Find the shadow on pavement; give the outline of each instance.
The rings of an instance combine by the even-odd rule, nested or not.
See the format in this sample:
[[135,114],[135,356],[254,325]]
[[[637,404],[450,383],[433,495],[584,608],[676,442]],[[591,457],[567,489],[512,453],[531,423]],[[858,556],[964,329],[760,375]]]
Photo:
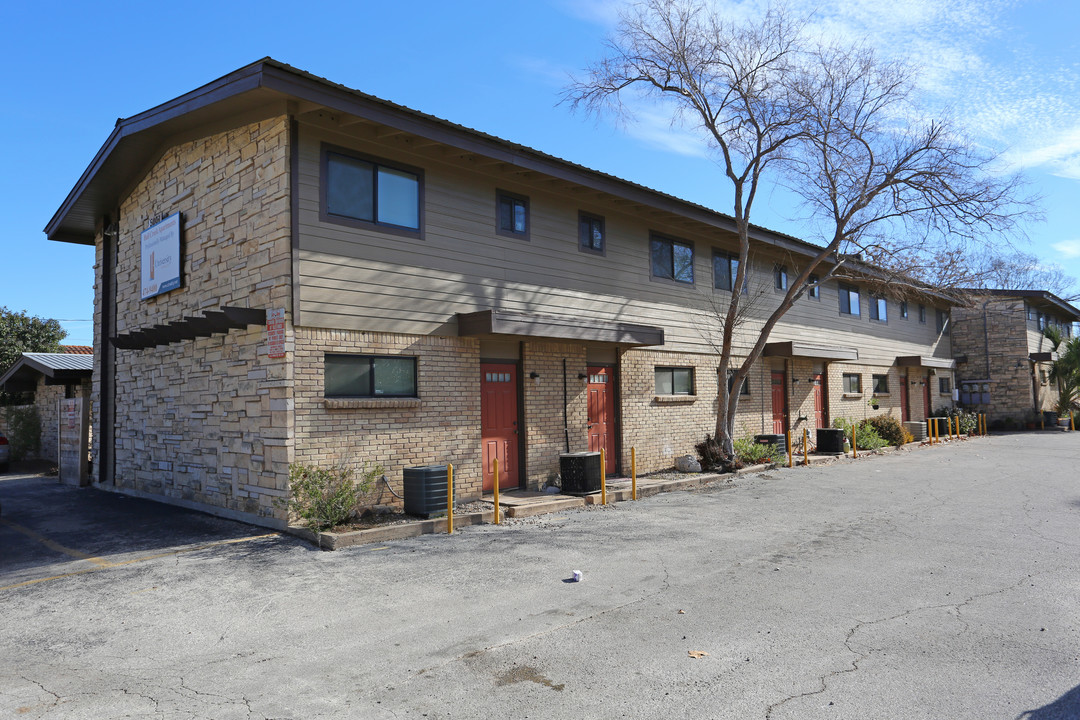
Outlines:
[[10,475],[0,475],[0,585],[14,573],[32,568],[95,558],[106,558],[130,554],[151,554],[179,547],[246,538],[272,533],[272,529],[220,518],[195,511],[88,487],[78,488],[60,484],[56,478],[42,475]]
[[1080,685],[1070,690],[1053,702],[1038,709],[1027,711],[1018,716],[1017,720],[1074,720],[1080,717]]

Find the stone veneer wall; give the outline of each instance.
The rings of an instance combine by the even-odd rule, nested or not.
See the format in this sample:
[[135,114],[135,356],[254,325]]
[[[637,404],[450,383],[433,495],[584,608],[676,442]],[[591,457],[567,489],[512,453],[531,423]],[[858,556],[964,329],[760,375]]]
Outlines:
[[[394,493],[402,496],[403,468],[410,466],[453,463],[455,470],[455,495],[458,500],[476,499],[481,495],[481,448],[479,344],[475,339],[467,338],[296,328],[295,373],[295,462],[319,466],[344,464],[359,472],[367,465],[381,464]],[[351,353],[367,355],[401,355],[417,357],[418,398],[325,399],[323,360],[325,353]],[[380,482],[367,500],[372,504],[403,504]]]
[[[957,382],[973,381],[990,382],[990,405],[972,405],[973,410],[986,413],[991,423],[1010,418],[1018,422],[1025,420],[1034,410],[1035,402],[1032,373],[1038,371],[1029,360],[1028,335],[1025,302],[1020,298],[981,299],[971,308],[958,307],[953,310],[953,353],[958,356],[966,356],[967,362],[957,364]],[[1041,385],[1040,402],[1045,409],[1051,409],[1056,390]]]
[[[284,115],[169,147],[121,204],[116,257],[116,333],[121,333],[177,320],[227,305],[286,310],[286,349],[291,352],[291,235],[289,200],[288,119]],[[284,511],[274,501],[287,495],[287,468],[292,456],[292,375],[290,358],[268,358],[264,327],[253,327],[143,350],[116,350],[116,425],[115,485],[119,490],[274,526],[284,524]],[[183,287],[144,301],[140,299],[140,234],[157,216],[183,212]],[[97,244],[95,315],[95,354],[101,356],[102,250],[100,235]],[[100,378],[95,368],[92,415],[96,423],[100,418]],[[100,446],[94,438],[92,474],[100,482]]]
[[[583,452],[588,450],[587,419],[587,382],[577,377],[587,371],[586,350],[582,344],[528,341],[522,344],[522,374],[527,446],[527,488],[537,490],[559,473],[559,455],[566,452],[569,440],[569,452]],[[566,359],[566,401],[564,407],[563,363]],[[536,372],[539,377],[530,379],[531,372]]]

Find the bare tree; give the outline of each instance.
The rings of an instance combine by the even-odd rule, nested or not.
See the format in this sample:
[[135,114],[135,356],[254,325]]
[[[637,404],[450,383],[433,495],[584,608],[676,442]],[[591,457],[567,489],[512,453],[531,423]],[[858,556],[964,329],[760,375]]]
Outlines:
[[[872,260],[903,255],[923,257],[950,245],[973,241],[989,230],[1005,231],[1014,227],[1016,179],[997,180],[987,173],[989,159],[978,156],[941,121],[921,122],[910,103],[912,76],[903,64],[882,62],[868,48],[814,45],[806,37],[801,22],[792,22],[782,8],[771,7],[759,21],[731,22],[695,0],[645,0],[626,9],[603,59],[570,85],[566,95],[572,105],[593,112],[625,112],[621,93],[638,90],[651,97],[671,100],[675,116],[694,122],[716,157],[733,194],[733,213],[739,244],[739,264],[726,312],[720,313],[718,438],[725,453],[733,454],[734,422],[739,400],[737,389],[761,355],[774,326],[807,290],[813,273],[823,282],[844,266],[850,253],[864,253]],[[748,353],[725,384],[742,312],[750,251],[750,215],[762,179],[771,168],[803,199],[811,214],[827,227],[818,251],[804,261],[778,306],[768,314]]]

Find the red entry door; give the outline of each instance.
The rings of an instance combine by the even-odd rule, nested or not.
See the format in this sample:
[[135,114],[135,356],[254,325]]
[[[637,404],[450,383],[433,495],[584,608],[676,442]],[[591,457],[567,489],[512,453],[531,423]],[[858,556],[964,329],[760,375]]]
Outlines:
[[772,372],[772,398],[773,434],[786,434],[785,407],[786,394],[785,391],[785,372]]
[[931,405],[931,395],[930,376],[926,374],[923,378],[924,382],[923,386],[924,404],[924,419],[931,417],[932,410]]
[[598,452],[603,448],[605,455],[605,474],[614,474],[616,465],[613,420],[612,384],[613,368],[594,366],[589,366],[587,370],[588,374],[587,395],[588,413],[588,448],[590,452]]
[[486,493],[494,489],[494,459],[498,459],[500,489],[508,488],[515,489],[519,484],[518,456],[517,369],[515,364],[496,364],[482,363],[481,368],[481,413],[482,435],[483,489]]
[[910,418],[908,392],[908,377],[902,374],[899,379],[900,395],[902,422],[908,422]]
[[824,382],[823,375],[817,372],[813,377],[813,393],[815,417],[815,428],[826,428],[824,394],[824,390],[823,386]]

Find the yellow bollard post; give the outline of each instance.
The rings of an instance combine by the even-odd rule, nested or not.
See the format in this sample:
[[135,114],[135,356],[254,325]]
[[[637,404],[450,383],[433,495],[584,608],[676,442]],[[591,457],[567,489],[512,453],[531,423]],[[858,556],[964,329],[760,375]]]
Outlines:
[[453,464],[447,464],[447,484],[448,488],[447,507],[447,530],[448,534],[453,534],[453,515],[454,511],[453,502]]
[[500,521],[499,494],[499,473],[498,460],[496,456],[493,461],[494,483],[494,524],[499,525]]
[[951,440],[953,434],[952,419],[951,417],[947,417],[947,439]]
[[804,466],[809,466],[808,455],[808,429],[804,427],[804,441],[803,446],[804,454]]
[[1045,417],[1040,418],[1040,428],[1041,430],[1045,430]]
[[791,436],[790,432],[786,433],[787,456],[787,465],[789,468],[793,467],[793,458]]
[[632,446],[631,451],[632,491],[632,499],[637,501],[636,465],[636,455],[635,448]]
[[934,444],[933,429],[933,423],[931,418],[927,417],[925,421],[926,423],[927,433],[926,431],[928,441],[931,446]]
[[600,456],[601,494],[601,505],[607,505],[606,488],[606,460],[605,449],[602,447],[600,451]]
[[857,458],[857,442],[856,437],[857,425],[857,421],[853,424],[852,437],[852,442],[853,458]]
[[1075,426],[1074,413],[1070,411],[1070,430],[1075,431]]

